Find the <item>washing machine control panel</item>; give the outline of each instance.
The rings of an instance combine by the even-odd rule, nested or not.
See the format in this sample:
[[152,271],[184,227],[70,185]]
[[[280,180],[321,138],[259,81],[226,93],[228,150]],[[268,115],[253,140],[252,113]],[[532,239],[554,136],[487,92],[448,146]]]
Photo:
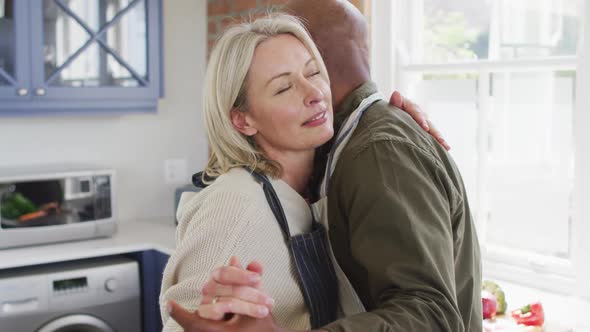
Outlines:
[[116,260],[110,259],[105,262],[96,259],[82,262],[57,264],[38,269],[34,269],[26,273],[18,272],[12,275],[0,275],[0,293],[2,297],[0,301],[0,322],[3,316],[10,316],[33,312],[41,312],[51,310],[62,310],[113,303],[140,296],[140,285],[138,263],[127,260]]
[[52,282],[53,290],[53,294],[63,294],[63,295],[76,292],[83,292],[88,291],[88,277],[75,277],[73,278],[63,279],[59,280],[55,280]]

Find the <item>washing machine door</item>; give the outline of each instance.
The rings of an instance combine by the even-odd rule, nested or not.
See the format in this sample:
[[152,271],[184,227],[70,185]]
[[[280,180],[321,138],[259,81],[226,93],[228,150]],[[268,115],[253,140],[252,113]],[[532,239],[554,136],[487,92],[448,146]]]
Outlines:
[[107,323],[93,316],[82,314],[77,314],[73,315],[69,315],[61,317],[51,321],[40,328],[37,332],[115,332]]

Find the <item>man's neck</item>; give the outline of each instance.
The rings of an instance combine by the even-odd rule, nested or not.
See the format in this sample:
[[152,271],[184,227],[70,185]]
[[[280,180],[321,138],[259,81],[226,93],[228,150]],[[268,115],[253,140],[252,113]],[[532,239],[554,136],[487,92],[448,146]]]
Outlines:
[[353,88],[350,88],[345,91],[349,92],[345,95],[337,95],[340,99],[333,102],[338,102],[338,106],[334,110],[334,129],[336,134],[339,131],[344,122],[350,115],[360,104],[364,98],[375,92],[374,84],[370,84],[371,80],[368,80],[361,82]]
[[[363,76],[353,78],[349,78],[337,80],[332,81],[331,87],[332,95],[333,107],[335,114],[346,110],[342,109],[343,105],[342,105],[346,98],[362,85],[371,79],[369,76],[365,77]],[[340,84],[339,82],[345,82]]]

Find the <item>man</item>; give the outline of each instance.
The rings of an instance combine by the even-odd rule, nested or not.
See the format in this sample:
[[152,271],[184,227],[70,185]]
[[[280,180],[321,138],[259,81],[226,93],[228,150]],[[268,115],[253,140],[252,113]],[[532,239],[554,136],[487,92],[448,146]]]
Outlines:
[[[482,331],[481,276],[479,246],[464,187],[459,171],[447,152],[406,114],[382,101],[371,104],[361,117],[336,161],[327,189],[330,241],[337,260],[362,300],[367,312],[349,316],[323,327],[327,331]],[[366,23],[362,14],[345,0],[293,0],[287,6],[288,10],[304,19],[313,38],[322,53],[330,76],[335,114],[335,132],[340,132],[361,102],[376,92],[376,87],[370,80]],[[270,319],[249,319],[241,316],[224,323],[203,321],[172,304],[171,316],[187,329],[193,331],[229,331],[233,329],[259,331],[280,331]],[[234,284],[241,281],[225,274],[226,278],[218,277],[216,281],[221,284]]]

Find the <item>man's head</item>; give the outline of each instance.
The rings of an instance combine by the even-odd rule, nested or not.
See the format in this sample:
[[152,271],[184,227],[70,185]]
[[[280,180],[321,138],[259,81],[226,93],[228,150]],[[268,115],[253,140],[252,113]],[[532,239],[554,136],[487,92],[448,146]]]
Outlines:
[[363,15],[351,4],[345,0],[290,0],[286,6],[286,11],[303,19],[309,31],[324,59],[330,77],[334,111],[338,110],[339,105],[347,95],[359,86],[370,79],[368,40],[368,30],[367,23]]

